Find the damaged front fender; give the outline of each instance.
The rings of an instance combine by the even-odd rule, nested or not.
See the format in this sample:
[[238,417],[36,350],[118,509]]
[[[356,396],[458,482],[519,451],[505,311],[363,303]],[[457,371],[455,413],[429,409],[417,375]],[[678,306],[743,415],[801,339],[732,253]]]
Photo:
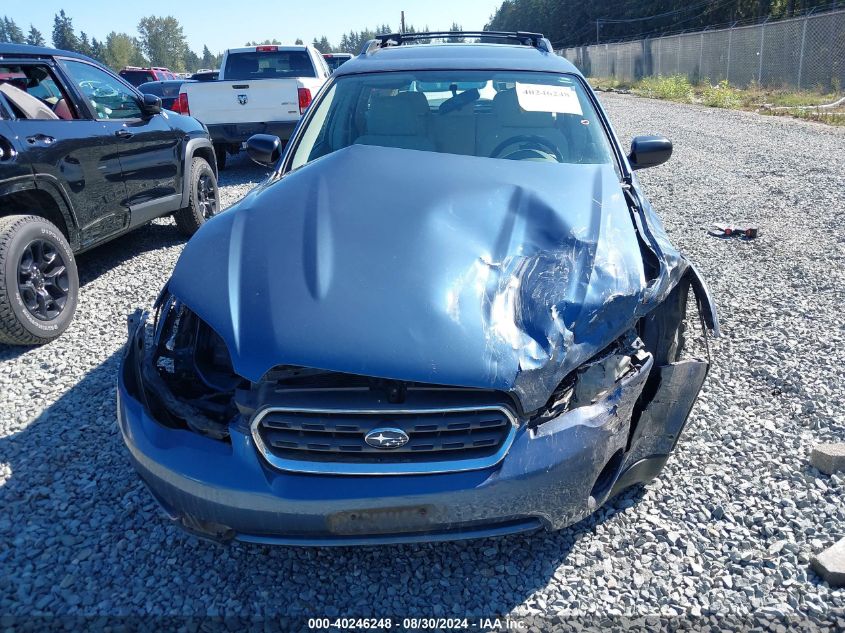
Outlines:
[[611,165],[543,164],[367,146],[351,146],[323,157],[269,185],[258,188],[230,210],[211,220],[186,246],[170,281],[170,290],[225,340],[236,373],[255,383],[274,366],[284,364],[404,381],[500,390],[515,394],[525,412],[543,407],[562,379],[658,306],[685,274],[688,264],[667,241],[659,247],[660,265],[655,277],[646,275],[639,236],[617,175]]

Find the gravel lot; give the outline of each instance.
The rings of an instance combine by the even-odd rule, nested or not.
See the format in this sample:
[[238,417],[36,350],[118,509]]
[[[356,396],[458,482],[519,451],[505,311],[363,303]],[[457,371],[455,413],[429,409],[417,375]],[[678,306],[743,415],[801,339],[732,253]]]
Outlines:
[[[298,615],[410,615],[571,614],[731,616],[734,626],[746,628],[751,613],[845,622],[845,590],[830,588],[808,568],[809,556],[845,535],[845,476],[822,476],[807,464],[813,442],[845,438],[845,389],[843,385],[845,278],[845,130],[786,119],[608,94],[601,96],[625,143],[638,133],[664,133],[675,141],[675,157],[666,165],[641,176],[675,243],[696,262],[717,298],[724,336],[712,346],[716,362],[676,454],[659,480],[640,493],[628,493],[590,519],[561,532],[464,543],[351,549],[286,549],[235,545],[224,549],[190,538],[164,520],[132,469],[115,423],[115,373],[126,334],[125,315],[136,307],[150,305],[172,269],[183,243],[170,221],[161,221],[79,258],[83,289],[75,322],[59,341],[38,349],[0,348],[0,614]],[[227,205],[241,196],[266,173],[239,156],[222,175],[222,192]],[[707,237],[706,226],[719,220],[758,222],[763,236],[754,242]]]

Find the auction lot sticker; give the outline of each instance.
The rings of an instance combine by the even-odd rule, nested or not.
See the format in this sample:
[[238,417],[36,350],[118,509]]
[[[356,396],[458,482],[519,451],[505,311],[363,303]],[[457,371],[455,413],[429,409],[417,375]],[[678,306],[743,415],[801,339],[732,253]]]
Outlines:
[[572,114],[579,115],[583,114],[577,94],[573,88],[565,86],[558,86],[531,84],[516,82],[515,87],[519,104],[522,109],[527,111]]

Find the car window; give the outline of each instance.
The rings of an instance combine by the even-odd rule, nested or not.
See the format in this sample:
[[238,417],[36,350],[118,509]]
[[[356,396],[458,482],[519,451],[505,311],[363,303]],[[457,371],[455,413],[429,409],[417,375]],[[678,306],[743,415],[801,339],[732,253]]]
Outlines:
[[227,58],[224,73],[226,80],[248,80],[269,78],[316,77],[316,71],[307,51],[277,51],[265,51],[230,53]]
[[122,78],[133,85],[137,86],[144,83],[154,81],[157,79],[151,71],[137,70],[128,71],[124,70],[119,73]]
[[[15,114],[20,118],[55,118],[66,120],[77,118],[72,102],[67,98],[48,66],[41,64],[6,64],[0,63],[0,84],[5,84],[6,97],[15,110]],[[16,90],[22,91],[30,98],[28,106],[22,106],[21,97],[14,97]]]
[[333,55],[325,58],[325,60],[331,72],[332,72],[338,68],[352,57]]
[[129,119],[142,117],[139,101],[135,93],[121,82],[108,73],[90,64],[73,60],[66,60],[65,64],[68,74],[90,104],[97,119]]
[[324,155],[355,144],[369,145],[490,158],[542,162],[602,164],[614,162],[610,142],[581,81],[573,75],[531,72],[480,71],[419,71],[360,74],[340,77],[318,103],[294,151],[290,167],[294,169]]

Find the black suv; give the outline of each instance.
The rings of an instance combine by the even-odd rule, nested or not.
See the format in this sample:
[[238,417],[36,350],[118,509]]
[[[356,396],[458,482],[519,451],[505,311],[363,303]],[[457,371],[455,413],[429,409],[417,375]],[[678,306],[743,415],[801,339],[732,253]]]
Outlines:
[[159,97],[143,94],[97,62],[76,53],[24,45],[0,44],[0,344],[40,344],[58,337],[69,325],[76,307],[79,284],[74,254],[91,248],[163,215],[173,213],[179,230],[190,236],[219,209],[214,152],[205,127],[193,118],[162,111]]

